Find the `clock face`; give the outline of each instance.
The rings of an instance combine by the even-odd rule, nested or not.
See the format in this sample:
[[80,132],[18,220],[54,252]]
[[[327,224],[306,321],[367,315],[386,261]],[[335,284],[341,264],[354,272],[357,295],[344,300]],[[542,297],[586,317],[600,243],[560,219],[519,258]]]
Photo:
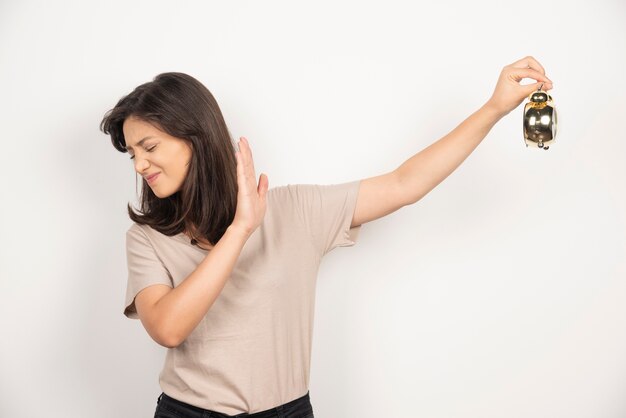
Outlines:
[[552,123],[552,138],[553,140],[556,136],[557,132],[557,113],[556,108],[553,108]]

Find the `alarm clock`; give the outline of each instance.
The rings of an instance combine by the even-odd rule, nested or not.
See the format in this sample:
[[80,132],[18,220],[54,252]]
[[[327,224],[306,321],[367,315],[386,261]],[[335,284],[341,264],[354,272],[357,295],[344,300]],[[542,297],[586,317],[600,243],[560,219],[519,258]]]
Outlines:
[[529,102],[525,104],[523,118],[523,131],[526,147],[531,146],[548,150],[554,140],[557,132],[557,115],[552,96],[542,90],[543,84],[537,90],[532,92],[528,98]]

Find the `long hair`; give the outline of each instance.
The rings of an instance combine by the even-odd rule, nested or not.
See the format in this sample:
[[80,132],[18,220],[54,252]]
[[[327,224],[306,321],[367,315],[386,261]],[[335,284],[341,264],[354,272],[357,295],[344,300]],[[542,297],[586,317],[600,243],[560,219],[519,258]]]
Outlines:
[[112,144],[120,152],[127,153],[122,123],[131,115],[154,126],[170,135],[187,141],[193,151],[188,171],[180,190],[165,198],[157,197],[143,178],[142,183],[139,213],[135,212],[128,202],[127,208],[130,219],[139,224],[146,224],[165,235],[172,236],[188,230],[196,237],[202,237],[215,246],[234,219],[237,202],[237,181],[235,145],[216,100],[207,88],[195,78],[181,72],[169,72],[156,75],[152,81],[139,85],[129,94],[121,98],[112,110],[107,111],[100,125],[100,130],[111,137]]

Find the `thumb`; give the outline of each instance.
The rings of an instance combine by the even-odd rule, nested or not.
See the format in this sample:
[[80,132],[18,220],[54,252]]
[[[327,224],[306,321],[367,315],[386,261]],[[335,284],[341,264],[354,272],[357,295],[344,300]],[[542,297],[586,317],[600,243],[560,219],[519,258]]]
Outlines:
[[536,83],[527,85],[527,94],[533,93],[532,92],[540,89],[544,91],[546,91],[552,89],[553,87],[552,83],[540,81]]
[[537,82],[533,84],[529,84],[525,86],[525,91],[527,95],[531,94],[533,92],[539,90],[543,85],[544,87],[546,83],[544,82]]
[[[539,89],[542,85],[543,83],[543,89],[545,92],[545,82],[536,82],[538,83],[533,83],[525,85],[519,85],[524,88],[522,90],[523,95],[522,99],[523,101],[523,98],[528,98],[531,94]],[[519,95],[522,96],[522,94]]]
[[268,176],[263,173],[262,172],[259,179],[258,192],[259,194],[262,199],[265,195],[268,189],[269,185]]

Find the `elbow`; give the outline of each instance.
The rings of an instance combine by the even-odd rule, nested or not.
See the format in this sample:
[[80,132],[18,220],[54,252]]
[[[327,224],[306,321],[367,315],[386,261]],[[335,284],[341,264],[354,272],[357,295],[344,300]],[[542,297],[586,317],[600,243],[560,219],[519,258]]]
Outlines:
[[156,341],[156,342],[162,346],[168,348],[176,348],[180,343],[179,341],[173,338],[162,338]]
[[395,200],[398,202],[397,209],[414,204],[422,197],[417,195],[414,190],[414,186],[407,181],[402,172],[398,169],[396,173]]
[[173,348],[179,347],[177,346],[181,344],[179,343],[163,343],[159,344],[166,348],[171,349],[175,349]]
[[162,336],[158,338],[153,338],[158,344],[164,347],[169,348],[175,348],[179,346],[182,342],[182,340],[181,339],[174,336]]
[[157,344],[167,348],[175,348],[183,342],[186,336],[181,336],[181,329],[175,318],[171,318],[167,311],[165,313],[158,303],[150,303],[147,301],[143,301],[137,305],[137,311],[139,318],[148,334]]
[[158,344],[164,347],[169,348],[175,348],[181,344],[185,340],[181,337],[177,333],[171,330],[166,330],[162,329],[158,331],[151,335],[152,339]]
[[419,201],[431,191],[437,185],[432,183],[432,179],[424,179],[418,182],[414,179],[410,182],[400,176],[399,179],[397,188],[399,197],[398,199],[401,203],[401,207],[413,205]]

